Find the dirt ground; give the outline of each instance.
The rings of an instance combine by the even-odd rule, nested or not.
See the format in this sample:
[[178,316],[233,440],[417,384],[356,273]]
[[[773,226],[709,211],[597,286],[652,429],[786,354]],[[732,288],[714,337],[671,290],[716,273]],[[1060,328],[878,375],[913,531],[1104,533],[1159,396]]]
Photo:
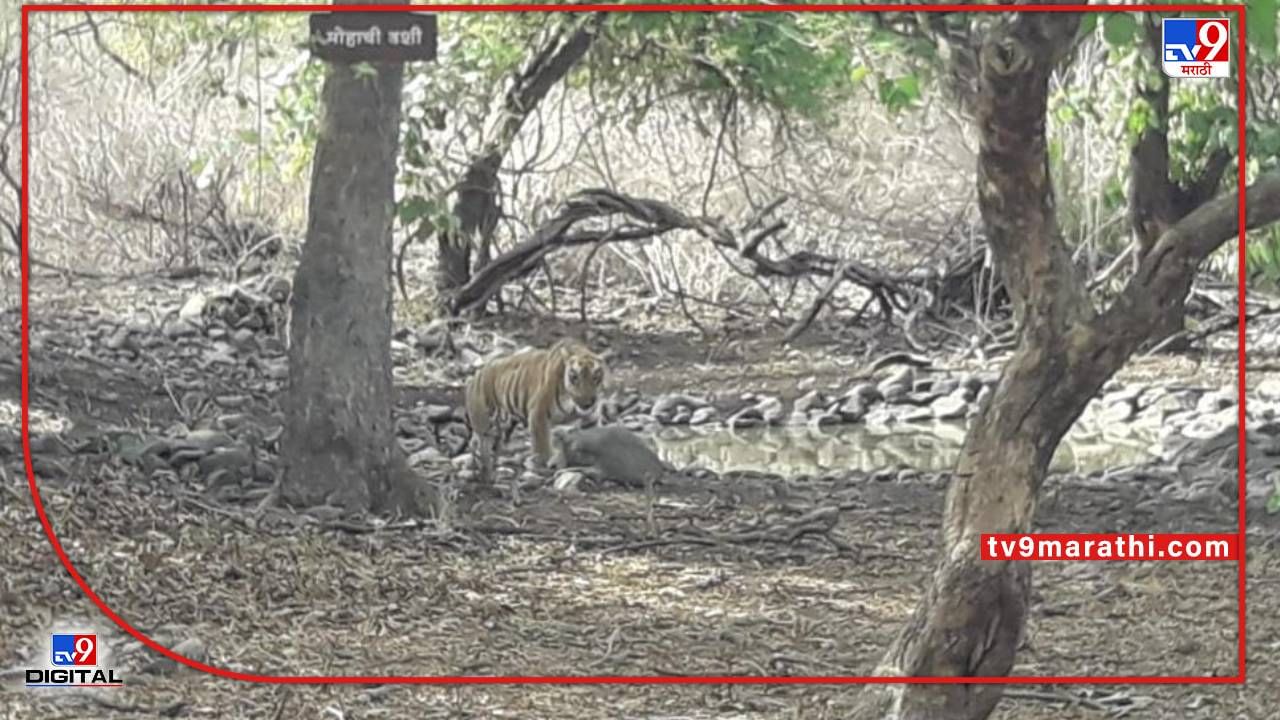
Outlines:
[[[35,459],[44,506],[70,561],[119,617],[157,640],[223,669],[278,675],[852,675],[868,673],[917,599],[936,554],[945,476],[906,472],[799,479],[734,473],[660,495],[655,534],[646,527],[643,495],[606,486],[579,492],[527,490],[518,508],[504,498],[470,499],[447,528],[422,523],[360,524],[280,511],[266,516],[215,499],[193,477],[146,475],[115,460],[111,446],[85,450],[44,447]],[[0,709],[2,718],[192,717],[196,718],[840,718],[856,700],[859,688],[840,685],[498,685],[477,687],[265,685],[224,680],[166,664],[100,615],[57,561],[32,509],[17,438],[0,435],[0,671],[5,673]],[[1020,675],[1235,675],[1237,668],[1237,565],[1223,562],[1038,564],[1029,630],[1014,673]],[[1280,699],[1280,519],[1249,509],[1248,685],[1027,685],[1011,689],[994,717],[1025,720],[1088,718],[1271,718]],[[858,343],[810,343],[791,353],[770,350],[768,335],[728,332],[722,343],[693,334],[640,334],[619,326],[603,330],[615,352],[616,383],[643,391],[783,388],[809,375],[845,376],[867,360]],[[173,402],[157,389],[157,376],[91,359],[55,338],[98,316],[74,316],[75,298],[48,298],[33,319],[33,333],[45,339],[32,376],[33,405],[79,420],[71,435],[90,442],[107,425],[146,422],[159,429],[178,419]],[[1107,479],[1054,476],[1036,527],[1045,532],[1230,532],[1236,528],[1236,508],[1224,499],[1184,500],[1167,491],[1167,478],[1138,469]],[[36,693],[20,688],[20,672],[56,623],[83,622],[97,628],[126,687],[87,695]],[[7,355],[0,362],[0,400],[16,401],[19,368]],[[1163,359],[1146,365],[1158,377],[1207,372],[1190,361]],[[200,370],[212,392],[237,390],[234,370],[215,366]],[[274,400],[243,388],[254,408]],[[406,386],[404,403],[434,391]],[[16,323],[5,317],[5,343],[16,339]],[[1232,381],[1230,364],[1213,370]],[[524,324],[526,335],[549,331]],[[132,303],[157,302],[134,293]]]

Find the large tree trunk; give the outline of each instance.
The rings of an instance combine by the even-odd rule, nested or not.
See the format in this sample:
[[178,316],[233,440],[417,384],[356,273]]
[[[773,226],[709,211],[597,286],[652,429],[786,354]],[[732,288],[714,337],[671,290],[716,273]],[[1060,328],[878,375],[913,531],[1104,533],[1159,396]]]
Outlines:
[[281,445],[285,468],[281,494],[286,501],[299,505],[332,504],[351,510],[414,511],[416,506],[411,477],[395,444],[392,421],[391,280],[393,197],[401,101],[402,65],[377,62],[375,75],[358,76],[349,64],[331,63],[322,92],[323,117],[314,159],[306,240],[294,281],[290,338],[290,383],[285,402],[286,423]]
[[[1171,173],[1168,134],[1170,115],[1170,79],[1160,70],[1161,46],[1159,18],[1152,12],[1144,16],[1145,49],[1136,84],[1136,95],[1150,110],[1151,124],[1140,133],[1131,149],[1128,198],[1130,223],[1134,234],[1133,264],[1136,268],[1170,227],[1215,195],[1232,157],[1224,148],[1211,153],[1193,182],[1183,185],[1174,180]],[[1184,328],[1184,308],[1180,307],[1159,319],[1150,341],[1157,344]]]
[[[981,75],[977,114],[981,140],[978,174],[979,200],[990,243],[1014,303],[1021,330],[1020,342],[992,396],[970,430],[946,500],[941,556],[924,596],[874,672],[892,676],[1002,676],[1010,673],[1026,622],[1031,583],[1029,562],[980,561],[980,536],[985,533],[1019,533],[1031,531],[1038,492],[1060,440],[1101,387],[1150,334],[1157,318],[1184,302],[1196,267],[1208,254],[1236,233],[1235,197],[1214,200],[1169,229],[1146,256],[1125,291],[1108,311],[1097,315],[1072,264],[1056,223],[1046,148],[1045,117],[1049,75],[1070,44],[1079,22],[1079,15],[1026,13],[1002,20],[980,49]],[[853,717],[863,720],[975,720],[989,716],[1003,692],[1000,685],[893,684],[868,687]],[[1262,178],[1250,192],[1250,226],[1272,222],[1280,215],[1280,173]]]
[[445,306],[449,305],[447,298],[470,280],[472,249],[477,249],[477,268],[487,264],[491,256],[490,244],[500,213],[500,167],[523,125],[554,85],[560,82],[588,51],[603,13],[586,19],[575,18],[552,29],[534,57],[513,79],[505,94],[496,122],[480,153],[473,157],[459,184],[458,197],[453,210],[457,228],[438,234],[438,258],[437,287]]

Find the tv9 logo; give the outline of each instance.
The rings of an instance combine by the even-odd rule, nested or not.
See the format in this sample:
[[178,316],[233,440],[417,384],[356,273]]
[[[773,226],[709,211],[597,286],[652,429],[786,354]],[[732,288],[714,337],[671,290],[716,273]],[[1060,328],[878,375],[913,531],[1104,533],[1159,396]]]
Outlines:
[[1207,19],[1193,18],[1167,18],[1162,20],[1162,69],[1168,77],[1229,77],[1230,67],[1229,58],[1230,36],[1228,18]]
[[96,634],[53,634],[51,637],[52,665],[57,667],[96,666],[97,650],[97,641]]

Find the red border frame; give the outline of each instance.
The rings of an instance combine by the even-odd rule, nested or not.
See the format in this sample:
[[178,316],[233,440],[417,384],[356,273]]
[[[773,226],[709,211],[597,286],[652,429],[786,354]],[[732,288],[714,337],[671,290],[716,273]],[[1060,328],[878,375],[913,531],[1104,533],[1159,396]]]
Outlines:
[[1238,158],[1246,158],[1246,16],[1245,5],[1160,4],[1146,5],[1031,4],[1023,5],[940,4],[932,5],[872,4],[860,5],[823,4],[743,5],[688,4],[626,4],[576,5],[552,4],[365,5],[268,3],[248,5],[119,4],[24,4],[21,8],[21,174],[22,253],[21,258],[21,430],[26,472],[35,510],[56,555],[86,596],[113,622],[148,648],[186,666],[224,678],[250,682],[300,684],[836,684],[1244,684],[1246,676],[1246,620],[1245,363],[1246,192],[1245,162],[1238,162],[1239,205],[1238,296],[1238,481],[1239,485],[1238,644],[1238,675],[1232,676],[974,676],[970,677],[768,676],[273,676],[227,670],[181,656],[140,632],[112,610],[92,589],[74,567],[53,530],[42,502],[32,464],[29,443],[29,415],[28,214],[28,86],[29,14],[36,12],[163,12],[316,12],[349,11],[401,12],[408,9],[441,12],[495,11],[552,12],[558,11],[657,12],[731,11],[743,12],[887,12],[909,10],[919,12],[1217,12],[1234,15],[1238,26]]

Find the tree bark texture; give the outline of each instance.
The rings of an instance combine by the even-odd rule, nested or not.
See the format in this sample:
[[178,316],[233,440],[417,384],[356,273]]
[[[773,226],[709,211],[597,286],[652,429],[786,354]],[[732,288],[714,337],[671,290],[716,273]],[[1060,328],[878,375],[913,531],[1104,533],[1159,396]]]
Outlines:
[[282,445],[285,469],[282,497],[297,505],[335,504],[349,510],[414,511],[409,474],[395,445],[392,421],[391,280],[393,197],[401,103],[402,65],[378,63],[374,74],[355,73],[352,66],[335,62],[329,66],[322,93],[323,115],[312,172],[307,233],[294,283],[289,357],[290,383],[285,404],[286,422]]
[[585,20],[573,20],[574,25],[554,27],[529,63],[512,79],[480,153],[473,157],[459,184],[458,195],[453,212],[457,228],[437,234],[438,259],[437,288],[446,298],[470,280],[472,249],[477,249],[477,268],[487,265],[491,254],[490,245],[500,214],[500,168],[515,139],[529,117],[554,86],[566,76],[590,48],[601,14]]
[[[1184,302],[1197,267],[1207,255],[1237,233],[1236,197],[1215,199],[1173,225],[1157,240],[1114,305],[1097,314],[1072,263],[1056,222],[1045,131],[1049,75],[1069,47],[1079,22],[1078,15],[1026,13],[1004,20],[983,43],[977,116],[981,144],[978,173],[979,201],[990,244],[1014,302],[1020,328],[1019,343],[987,405],[982,408],[968,434],[945,502],[942,552],[925,594],[873,673],[890,676],[1004,676],[1011,672],[1026,621],[1031,583],[1030,563],[980,561],[980,534],[1030,532],[1039,491],[1058,443],[1101,387],[1149,336],[1157,320]],[[1002,694],[1001,685],[897,685],[868,686],[853,717],[863,720],[975,720],[989,716]],[[1251,227],[1280,218],[1280,173],[1262,177],[1249,191]]]

